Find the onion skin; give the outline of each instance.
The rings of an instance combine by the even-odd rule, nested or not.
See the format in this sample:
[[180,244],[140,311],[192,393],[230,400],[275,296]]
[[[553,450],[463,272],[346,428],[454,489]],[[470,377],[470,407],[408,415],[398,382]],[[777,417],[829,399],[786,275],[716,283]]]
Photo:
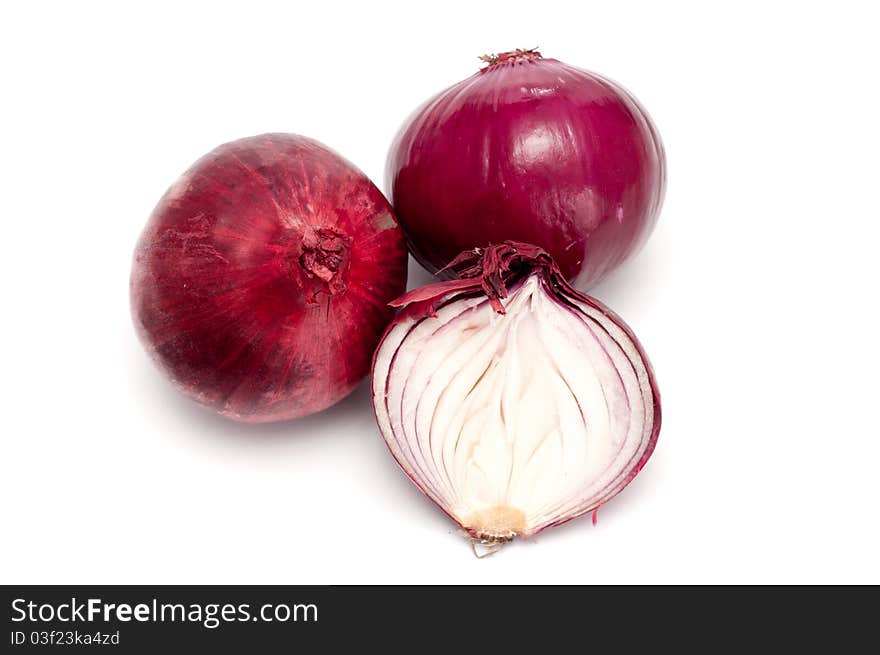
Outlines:
[[226,143],[200,159],[170,188],[154,210],[136,248],[130,283],[132,316],[139,335],[150,355],[183,393],[228,418],[248,422],[273,422],[300,417],[325,409],[350,393],[368,372],[374,347],[394,311],[386,304],[406,289],[406,253],[403,236],[388,202],[364,174],[332,150],[308,138],[287,134],[268,134]]
[[501,300],[508,296],[508,289],[536,270],[547,280],[563,303],[573,300],[587,305],[605,316],[621,330],[634,348],[645,369],[652,406],[650,432],[643,435],[644,448],[638,458],[628,464],[614,485],[605,490],[596,502],[584,506],[578,511],[558,518],[530,531],[525,531],[514,536],[530,537],[548,528],[557,526],[586,514],[595,514],[599,508],[623,490],[644,467],[655,449],[662,422],[661,399],[654,372],[642,346],[632,331],[620,317],[599,301],[574,289],[546,251],[530,244],[508,241],[503,244],[464,252],[452,261],[449,268],[457,272],[459,278],[414,289],[390,303],[401,310],[387,328],[374,355],[371,393],[375,415],[387,447],[400,467],[417,487],[476,542],[498,544],[511,540],[513,536],[499,537],[485,534],[466,524],[447,507],[415,470],[396,454],[403,436],[382,429],[381,412],[387,413],[386,391],[390,376],[380,380],[377,374],[377,364],[386,339],[398,325],[410,323],[412,331],[421,321],[437,317],[437,312],[447,305],[469,298],[487,297],[496,313],[506,313]]
[[388,155],[386,174],[392,201],[414,256],[431,273],[443,268],[461,251],[511,239],[536,244],[551,254],[565,277],[581,290],[589,289],[638,250],[654,228],[665,191],[665,156],[660,137],[647,113],[629,92],[610,80],[531,51],[518,51],[484,59],[490,64],[467,79],[443,91],[417,110],[401,129]]

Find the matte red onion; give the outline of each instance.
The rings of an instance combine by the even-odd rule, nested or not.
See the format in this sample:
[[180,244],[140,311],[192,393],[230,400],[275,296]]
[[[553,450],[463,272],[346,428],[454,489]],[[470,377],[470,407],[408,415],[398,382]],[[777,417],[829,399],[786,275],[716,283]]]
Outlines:
[[414,257],[432,273],[442,268],[463,250],[511,239],[536,244],[549,252],[565,276],[580,289],[588,289],[636,252],[651,233],[660,211],[665,187],[665,157],[660,137],[646,111],[626,89],[611,80],[531,51],[520,50],[484,58],[489,64],[474,75],[446,89],[419,108],[402,127],[388,156],[387,175],[392,201]]
[[452,262],[461,279],[434,284],[409,292],[392,304],[404,308],[389,326],[378,347],[373,364],[373,403],[380,431],[398,463],[417,486],[476,541],[498,545],[519,536],[526,537],[600,508],[632,481],[654,451],[661,424],[660,398],[651,367],[639,342],[623,321],[600,302],[573,289],[545,250],[525,243],[510,242],[467,252]]
[[290,134],[268,134],[226,143],[200,159],[170,188],[154,210],[136,248],[131,277],[131,305],[135,325],[148,352],[182,392],[228,418],[251,422],[269,422],[301,417],[326,408],[347,395],[368,372],[373,351],[393,312],[387,303],[405,290],[406,254],[403,236],[388,202],[364,174],[333,151],[312,139]]

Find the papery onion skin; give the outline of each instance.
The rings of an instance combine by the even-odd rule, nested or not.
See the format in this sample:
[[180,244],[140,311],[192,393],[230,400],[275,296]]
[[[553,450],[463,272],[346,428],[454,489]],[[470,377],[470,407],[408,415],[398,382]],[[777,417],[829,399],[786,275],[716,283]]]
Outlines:
[[[637,476],[653,453],[659,436],[662,417],[660,395],[653,369],[641,344],[623,320],[599,301],[576,290],[569,284],[549,255],[541,248],[519,242],[508,241],[503,244],[464,252],[452,262],[451,267],[462,277],[453,280],[432,284],[410,291],[391,304],[402,309],[383,334],[373,360],[372,395],[375,414],[387,446],[400,467],[420,490],[477,542],[488,543],[504,543],[517,536],[528,537],[586,514],[593,513],[619,493]],[[388,410],[382,408],[397,354],[393,356],[386,378],[380,378],[377,365],[388,337],[401,325],[411,324],[410,332],[422,321],[435,318],[443,308],[464,299],[487,298],[496,313],[505,314],[502,302],[508,295],[508,290],[535,271],[554,288],[561,302],[576,301],[587,305],[609,319],[635,349],[639,362],[644,366],[647,390],[651,400],[650,430],[643,435],[641,455],[621,470],[612,487],[600,496],[600,501],[581,507],[578,511],[562,516],[535,529],[500,535],[483,532],[463,521],[430,490],[430,484],[396,452],[401,436],[384,430],[380,414]]]
[[463,250],[509,240],[533,243],[550,253],[567,279],[580,290],[589,289],[636,252],[652,232],[660,211],[665,189],[665,156],[661,139],[648,114],[628,91],[608,79],[530,51],[521,50],[485,59],[491,63],[469,78],[441,92],[414,113],[399,132],[386,160],[387,187],[413,256],[431,272],[441,269]]
[[182,392],[226,417],[245,422],[271,422],[301,417],[325,409],[350,393],[369,371],[373,349],[394,311],[386,304],[406,288],[406,252],[403,237],[388,201],[359,169],[319,142],[293,134],[266,134],[224,144],[197,161],[166,193],[153,212],[136,248],[130,283],[132,316],[141,340],[151,356]]

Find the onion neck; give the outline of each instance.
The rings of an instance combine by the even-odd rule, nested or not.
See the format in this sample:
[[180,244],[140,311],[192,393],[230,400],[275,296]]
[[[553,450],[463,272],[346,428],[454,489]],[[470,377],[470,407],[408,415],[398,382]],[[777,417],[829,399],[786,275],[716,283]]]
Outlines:
[[346,287],[345,278],[349,266],[351,239],[346,235],[331,227],[323,227],[307,231],[303,237],[300,256],[298,260],[304,279],[310,288],[309,302],[316,302],[317,296],[322,293],[332,296],[344,291]]
[[512,51],[495,54],[483,55],[479,59],[489,64],[482,70],[486,70],[508,64],[512,64],[533,61],[542,59],[542,54],[535,48],[530,49],[517,49]]

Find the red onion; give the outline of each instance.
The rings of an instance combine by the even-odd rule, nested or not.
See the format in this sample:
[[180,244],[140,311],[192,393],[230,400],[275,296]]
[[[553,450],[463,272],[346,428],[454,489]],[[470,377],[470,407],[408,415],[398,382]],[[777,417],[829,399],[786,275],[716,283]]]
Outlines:
[[532,534],[595,510],[622,490],[644,466],[655,446],[660,427],[660,399],[649,362],[634,335],[619,317],[594,299],[573,290],[546,251],[528,244],[510,243],[467,252],[452,262],[462,279],[437,283],[410,292],[392,304],[405,308],[387,328],[373,362],[373,404],[380,430],[396,461],[419,488],[477,541],[494,545]]
[[483,58],[490,63],[474,75],[440,93],[417,110],[401,130],[388,156],[387,171],[392,200],[414,257],[433,273],[463,250],[511,239],[537,244],[552,254],[564,275],[580,289],[589,288],[636,251],[652,231],[661,206],[665,185],[665,159],[661,140],[647,113],[627,90],[607,79],[553,59],[543,59],[538,51],[519,51]]
[[297,135],[269,134],[224,144],[195,163],[167,192],[154,211],[137,245],[131,279],[131,299],[134,321],[147,350],[184,393],[229,418],[251,422],[269,422],[299,417],[324,409],[348,394],[369,370],[372,353],[394,311],[386,304],[406,289],[406,254],[402,234],[386,199],[361,171],[322,144]]

